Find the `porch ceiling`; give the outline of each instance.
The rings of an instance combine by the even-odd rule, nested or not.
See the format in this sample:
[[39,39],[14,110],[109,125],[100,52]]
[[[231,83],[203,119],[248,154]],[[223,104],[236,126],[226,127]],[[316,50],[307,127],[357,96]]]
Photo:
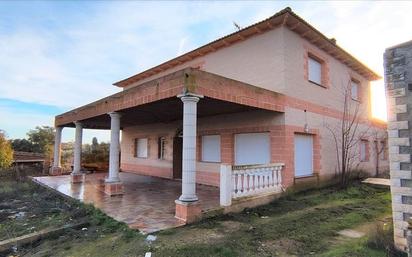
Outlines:
[[[121,120],[121,128],[136,125],[141,125],[153,123],[167,123],[182,119],[183,111],[183,105],[180,99],[176,97],[173,97],[119,111],[122,115]],[[198,102],[198,117],[206,117],[215,115],[250,111],[260,109],[253,107],[247,106],[219,100],[207,97],[205,97]],[[83,127],[91,129],[110,129],[110,116],[106,114],[96,116],[82,121]],[[67,127],[74,127],[74,123],[69,123]]]
[[57,116],[54,122],[56,126],[74,127],[74,121],[81,121],[84,128],[105,129],[110,129],[110,116],[106,114],[113,111],[122,113],[121,127],[161,122],[165,123],[182,119],[183,111],[183,105],[177,95],[186,92],[205,96],[198,102],[198,117],[202,117],[230,113],[250,111],[259,109],[278,112],[284,112],[284,98],[281,94],[214,74],[194,69],[187,68],[129,89]]

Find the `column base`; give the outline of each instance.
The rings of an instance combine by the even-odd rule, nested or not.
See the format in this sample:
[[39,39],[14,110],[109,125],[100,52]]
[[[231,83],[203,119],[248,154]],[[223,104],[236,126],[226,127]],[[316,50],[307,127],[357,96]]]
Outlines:
[[121,182],[105,182],[104,187],[104,191],[107,195],[111,196],[118,195],[123,195],[124,193],[123,187],[123,183]]
[[196,221],[200,220],[201,216],[201,209],[198,203],[198,201],[192,202],[184,202],[179,200],[175,200],[176,206],[175,217],[180,220],[184,221],[186,224],[195,222]]
[[51,167],[49,171],[49,175],[54,176],[62,175],[63,171],[64,170],[60,167]]
[[71,177],[71,183],[83,183],[85,180],[85,175],[83,174],[73,174],[72,172]]

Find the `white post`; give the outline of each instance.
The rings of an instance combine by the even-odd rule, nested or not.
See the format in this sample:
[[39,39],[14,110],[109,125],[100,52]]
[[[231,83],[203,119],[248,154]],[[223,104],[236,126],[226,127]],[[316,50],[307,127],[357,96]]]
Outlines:
[[119,164],[120,142],[120,120],[121,114],[116,112],[111,112],[107,114],[109,114],[111,118],[111,140],[110,145],[109,168],[109,174],[108,178],[106,178],[105,182],[110,182],[108,183],[116,182],[120,182],[119,173]]
[[232,178],[232,166],[223,164],[220,167],[220,205],[223,206],[230,206],[232,202],[232,193],[233,189]]
[[74,122],[74,123],[76,127],[75,132],[75,136],[74,155],[74,159],[73,170],[72,174],[80,174],[81,172],[81,161],[82,141],[82,123],[77,121]]
[[183,103],[183,140],[182,163],[182,194],[179,198],[180,201],[185,202],[193,202],[198,200],[198,197],[196,195],[196,136],[197,130],[196,126],[197,118],[197,103],[199,100],[199,96],[191,95],[181,95],[180,98]]
[[53,167],[56,168],[60,168],[61,166],[61,139],[63,127],[56,127],[55,132],[55,139],[54,150],[53,163]]

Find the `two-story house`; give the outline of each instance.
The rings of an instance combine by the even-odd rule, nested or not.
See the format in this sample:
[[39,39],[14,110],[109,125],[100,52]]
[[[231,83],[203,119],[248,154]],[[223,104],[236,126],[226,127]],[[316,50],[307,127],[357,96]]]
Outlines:
[[[111,195],[122,193],[122,182],[119,176],[119,171],[166,178],[181,180],[183,192],[176,202],[176,217],[187,221],[200,214],[197,206],[196,183],[220,187],[221,206],[231,206],[232,199],[280,191],[302,185],[315,187],[334,178],[337,174],[337,160],[336,145],[331,130],[339,125],[344,113],[344,92],[350,86],[351,101],[359,106],[359,130],[372,128],[384,135],[385,125],[371,122],[370,110],[369,83],[381,77],[337,45],[336,40],[328,38],[287,8],[267,19],[237,31],[152,68],[115,83],[123,91],[57,116],[55,120],[56,140],[53,172],[58,174],[60,161],[59,149],[62,127],[76,127],[76,136],[72,182],[81,182],[85,176],[81,172],[81,151],[82,129],[111,129],[110,168],[105,183],[105,192]],[[382,141],[377,141],[361,133],[356,151],[356,168],[373,173],[375,169],[374,144],[386,144]],[[381,167],[387,166],[387,161],[382,156]]]

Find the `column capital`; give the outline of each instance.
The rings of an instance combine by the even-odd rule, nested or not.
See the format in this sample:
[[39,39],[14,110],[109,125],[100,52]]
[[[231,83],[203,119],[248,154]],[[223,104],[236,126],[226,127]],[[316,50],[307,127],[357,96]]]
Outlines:
[[108,112],[107,114],[112,118],[120,118],[122,115],[122,113],[118,112]]
[[82,125],[82,122],[78,121],[73,121],[74,125],[77,127],[82,127],[83,123]]
[[176,96],[182,100],[182,102],[195,102],[197,103],[201,98],[205,98],[204,97],[203,95],[200,95],[192,93],[184,93]]

